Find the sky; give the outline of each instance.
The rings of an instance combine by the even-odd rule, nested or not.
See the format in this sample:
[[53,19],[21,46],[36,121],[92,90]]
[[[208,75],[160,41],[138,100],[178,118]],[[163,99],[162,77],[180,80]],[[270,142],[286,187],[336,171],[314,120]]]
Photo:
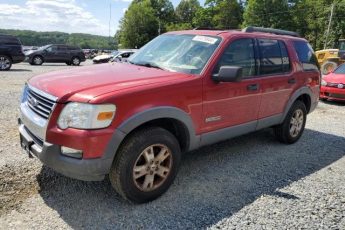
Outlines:
[[[119,20],[123,17],[124,13],[131,2],[131,0],[0,0],[0,28],[5,29],[24,29],[38,31],[58,31],[70,33],[87,33],[108,36],[109,32],[110,6],[111,4],[111,18],[110,35],[113,36],[118,28],[119,24]],[[176,7],[181,0],[172,0],[174,7]],[[205,2],[203,0],[199,2]]]

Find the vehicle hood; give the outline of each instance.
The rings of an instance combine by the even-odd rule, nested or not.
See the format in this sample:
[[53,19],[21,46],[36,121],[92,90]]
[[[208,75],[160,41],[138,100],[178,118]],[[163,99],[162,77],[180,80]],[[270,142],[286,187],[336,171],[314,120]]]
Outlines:
[[102,55],[100,55],[95,57],[93,60],[98,60],[107,59],[112,57],[112,55],[106,54]]
[[96,97],[106,93],[128,89],[128,88],[139,87],[151,84],[159,84],[165,82],[187,79],[195,76],[186,74],[166,71],[158,69],[138,66],[130,64],[120,63],[106,63],[108,64],[95,65],[84,67],[78,67],[66,70],[47,73],[31,78],[28,82],[29,85],[58,98],[58,101],[62,103],[71,100],[76,100],[82,102],[88,102]]
[[338,74],[332,73],[328,75],[326,75],[322,78],[327,82],[332,83],[340,83],[345,84],[345,74]]
[[28,56],[38,51],[36,50],[29,50],[23,53],[27,56]]

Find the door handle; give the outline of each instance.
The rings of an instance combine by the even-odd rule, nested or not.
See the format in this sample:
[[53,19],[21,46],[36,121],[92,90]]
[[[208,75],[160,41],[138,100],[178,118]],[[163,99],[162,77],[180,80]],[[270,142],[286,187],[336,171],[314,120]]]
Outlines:
[[296,83],[296,79],[294,78],[290,78],[289,80],[288,78],[288,83],[291,84],[295,84]]
[[259,87],[259,85],[257,84],[249,84],[251,85],[247,85],[247,90],[250,91],[257,91]]

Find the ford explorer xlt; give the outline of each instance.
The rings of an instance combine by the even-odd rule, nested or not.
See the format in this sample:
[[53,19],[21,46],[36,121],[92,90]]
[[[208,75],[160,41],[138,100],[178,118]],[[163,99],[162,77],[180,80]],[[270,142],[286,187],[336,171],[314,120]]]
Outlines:
[[114,189],[126,199],[138,203],[146,202],[155,199],[166,191],[172,183],[178,170],[182,153],[207,145],[268,127],[272,127],[279,141],[289,144],[296,142],[301,136],[305,126],[307,114],[313,111],[317,104],[320,86],[320,75],[314,52],[306,40],[301,38],[295,33],[287,31],[250,27],[240,31],[194,30],[189,31],[169,32],[154,39],[132,56],[127,63],[110,63],[43,74],[29,79],[24,89],[20,107],[19,129],[22,148],[30,155],[34,155],[47,166],[64,175],[81,180],[92,181],[103,180],[108,173]]

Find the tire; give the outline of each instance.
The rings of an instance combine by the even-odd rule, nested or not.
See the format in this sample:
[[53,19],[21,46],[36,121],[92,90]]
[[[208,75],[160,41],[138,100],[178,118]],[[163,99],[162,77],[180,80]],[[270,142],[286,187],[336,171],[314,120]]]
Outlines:
[[77,57],[73,57],[71,61],[71,63],[75,66],[79,66],[81,62],[80,60],[81,59]]
[[32,64],[35,65],[42,65],[43,63],[44,62],[42,57],[40,56],[34,56],[32,59]]
[[[155,199],[162,195],[171,185],[177,173],[179,167],[181,156],[180,146],[174,135],[162,128],[156,127],[151,127],[136,132],[126,139],[116,155],[110,171],[109,178],[114,189],[124,198],[129,201],[136,203],[144,203]],[[137,171],[134,170],[136,167]]]
[[10,69],[12,65],[12,59],[9,57],[5,55],[0,55],[0,71],[6,71],[10,70]]
[[[307,113],[305,105],[302,101],[298,100],[291,106],[291,107],[284,120],[283,123],[275,127],[274,126],[274,131],[275,135],[280,142],[288,144],[292,144],[299,140],[304,130],[306,122],[306,117]],[[294,127],[296,128],[295,132],[292,132],[293,128]],[[300,114],[299,116],[297,115]],[[292,119],[294,118],[295,120]]]
[[335,70],[335,68],[339,65],[335,62],[331,61],[326,61],[326,62],[322,64],[321,69],[321,73],[324,75],[328,74],[331,71]]

